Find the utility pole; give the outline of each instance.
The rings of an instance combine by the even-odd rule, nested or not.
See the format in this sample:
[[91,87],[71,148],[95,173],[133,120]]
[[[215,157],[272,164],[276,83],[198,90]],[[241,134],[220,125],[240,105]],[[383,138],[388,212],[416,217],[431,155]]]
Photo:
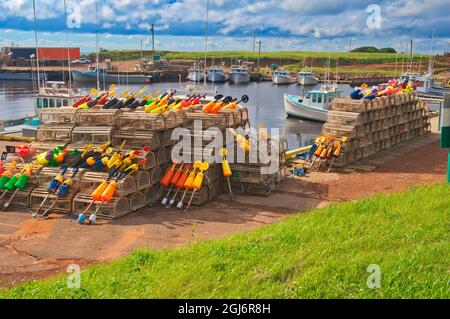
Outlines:
[[141,39],[140,42],[140,62],[141,72],[143,68],[143,39]]
[[97,90],[100,90],[99,66],[99,44],[98,25],[98,1],[96,0],[95,5],[95,10],[96,28],[96,48],[97,52],[96,57],[96,61],[97,85]]
[[257,67],[258,73],[260,69],[260,63],[261,49],[262,41],[260,40],[257,42],[259,47],[258,50],[258,54]]

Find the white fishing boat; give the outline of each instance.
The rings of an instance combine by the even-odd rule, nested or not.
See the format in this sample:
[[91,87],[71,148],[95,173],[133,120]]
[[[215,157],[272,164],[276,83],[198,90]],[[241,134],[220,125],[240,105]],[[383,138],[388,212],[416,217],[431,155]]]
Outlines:
[[316,85],[318,82],[318,78],[315,77],[312,71],[300,71],[298,74],[298,84],[305,86],[312,85]]
[[[89,83],[95,83],[97,80],[97,70],[95,67],[91,67],[86,70],[73,70],[72,73],[73,80],[76,82]],[[127,72],[126,75],[122,73],[122,77],[126,78],[126,83],[133,84],[148,84],[152,82],[152,76],[146,75],[139,73],[131,72]],[[119,73],[111,73],[104,69],[100,68],[98,74],[99,81],[105,83],[118,83]]]
[[250,77],[251,77],[247,67],[246,66],[236,65],[232,65],[230,71],[228,75],[230,81],[237,84],[240,83],[249,83],[250,81]]
[[290,75],[289,71],[281,70],[277,70],[272,73],[272,79],[273,83],[278,84],[291,84],[296,82],[296,79]]
[[210,68],[207,75],[207,80],[211,82],[225,82],[227,81],[227,77],[224,71],[223,67],[218,66],[214,66]]
[[327,118],[328,109],[334,98],[339,97],[341,92],[336,85],[324,85],[318,90],[309,91],[305,96],[303,96],[284,94],[284,100],[285,110],[288,116],[297,117],[316,121],[325,122]]
[[189,69],[188,74],[188,80],[195,82],[200,82],[204,80],[205,76],[205,70],[195,65]]

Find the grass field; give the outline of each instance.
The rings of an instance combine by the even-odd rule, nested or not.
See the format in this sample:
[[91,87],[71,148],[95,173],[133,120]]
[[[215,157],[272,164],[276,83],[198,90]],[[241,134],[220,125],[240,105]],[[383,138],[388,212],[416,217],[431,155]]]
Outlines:
[[[303,61],[304,58],[313,60],[321,66],[321,61],[325,62],[330,55],[331,60],[339,59],[339,65],[345,65],[349,63],[366,64],[377,64],[382,63],[395,62],[396,58],[396,54],[388,53],[369,53],[347,52],[295,52],[281,51],[279,52],[261,52],[261,59],[274,60],[281,64],[288,64],[297,61]],[[218,63],[221,59],[227,62],[232,59],[251,60],[256,61],[258,58],[258,52],[240,51],[214,51],[206,53],[208,60],[215,59]],[[162,58],[171,59],[203,60],[205,55],[204,52],[182,52],[158,51]],[[121,51],[114,50],[102,52],[106,56],[112,58],[113,61],[119,61],[140,59],[140,51],[132,50],[123,50]],[[418,54],[414,56],[415,62],[428,56]],[[144,51],[144,56],[151,56],[151,51]],[[402,56],[400,53],[397,57],[399,62]],[[409,55],[405,55],[406,60]]]
[[[293,216],[282,222],[244,234],[217,240],[199,242],[183,248],[159,251],[145,250],[136,251],[129,257],[107,264],[92,266],[81,274],[81,289],[67,289],[65,276],[26,284],[0,292],[0,298],[338,298],[449,298],[449,285],[450,257],[449,253],[450,185],[417,186],[406,192],[392,195],[380,195],[364,200],[334,204],[327,208]],[[369,289],[367,285],[368,265],[379,265],[381,272],[381,289]]]

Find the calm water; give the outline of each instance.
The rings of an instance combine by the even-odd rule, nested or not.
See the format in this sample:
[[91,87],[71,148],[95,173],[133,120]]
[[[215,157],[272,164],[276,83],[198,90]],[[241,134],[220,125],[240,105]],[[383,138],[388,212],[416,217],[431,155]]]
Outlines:
[[[281,134],[287,137],[291,149],[309,144],[321,132],[321,123],[312,122],[298,119],[287,118],[284,111],[283,96],[284,93],[295,94],[303,94],[301,86],[295,84],[289,85],[275,85],[271,82],[253,82],[248,84],[235,84],[227,83],[215,85],[216,91],[226,96],[230,95],[234,97],[239,97],[245,94],[249,96],[250,100],[247,105],[249,112],[251,125],[256,128],[258,124],[262,124],[268,128],[278,128]],[[26,116],[30,116],[34,114],[33,98],[31,92],[32,84],[25,82],[16,82],[0,81],[0,120],[14,119]],[[164,90],[171,88],[180,88],[180,83],[157,83],[151,85],[147,92],[151,92],[159,89]],[[352,89],[347,85],[342,85],[343,94],[347,95]],[[130,85],[130,90],[138,90],[142,87],[138,85]],[[305,88],[305,92],[320,87],[318,86]],[[213,85],[208,83],[208,89],[213,90]],[[79,87],[84,90],[89,90],[91,87]],[[184,89],[187,83],[181,83]]]

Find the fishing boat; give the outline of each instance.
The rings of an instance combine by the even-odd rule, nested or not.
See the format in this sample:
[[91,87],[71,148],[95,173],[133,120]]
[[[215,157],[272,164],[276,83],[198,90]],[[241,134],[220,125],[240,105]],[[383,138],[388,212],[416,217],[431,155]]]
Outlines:
[[295,78],[291,76],[289,72],[284,70],[277,70],[272,73],[272,79],[273,83],[278,84],[291,84],[296,82],[296,80]]
[[[8,72],[0,71],[0,80],[11,81],[34,81],[37,79],[37,75],[32,73],[33,72]],[[45,75],[41,73],[40,76],[40,81],[46,81],[47,79],[46,73]]]
[[[86,70],[76,70],[72,71],[72,76],[74,81],[86,83],[92,83],[97,81],[97,71],[96,67],[91,67]],[[124,74],[120,74],[122,80],[130,84],[141,84],[150,83],[152,79],[151,76],[138,73],[130,73]],[[110,73],[105,69],[99,69],[99,81],[103,83],[118,83],[119,74]]]
[[201,68],[195,65],[189,69],[188,74],[188,80],[196,82],[200,82],[204,80],[205,76],[205,72],[204,69]]
[[227,81],[227,77],[224,71],[223,67],[218,66],[214,66],[210,68],[207,75],[207,80],[211,82],[225,82]]
[[325,122],[327,118],[328,109],[334,98],[339,97],[342,91],[335,85],[324,85],[318,90],[309,91],[305,96],[303,96],[284,94],[284,100],[285,110],[288,116],[297,117],[316,121]]
[[422,74],[416,73],[404,73],[401,77],[402,81],[412,83],[419,82],[415,90],[419,93],[419,96],[424,97],[435,97],[442,98],[445,93],[450,93],[450,89],[447,89],[443,87],[440,87],[434,84],[433,77],[431,73]]
[[305,86],[311,85],[315,85],[318,83],[318,79],[314,76],[313,72],[309,71],[300,71],[298,74],[298,84]]
[[250,81],[250,72],[249,74],[248,69],[246,66],[236,65],[232,65],[230,71],[228,75],[230,81],[237,84],[240,83],[249,83]]

